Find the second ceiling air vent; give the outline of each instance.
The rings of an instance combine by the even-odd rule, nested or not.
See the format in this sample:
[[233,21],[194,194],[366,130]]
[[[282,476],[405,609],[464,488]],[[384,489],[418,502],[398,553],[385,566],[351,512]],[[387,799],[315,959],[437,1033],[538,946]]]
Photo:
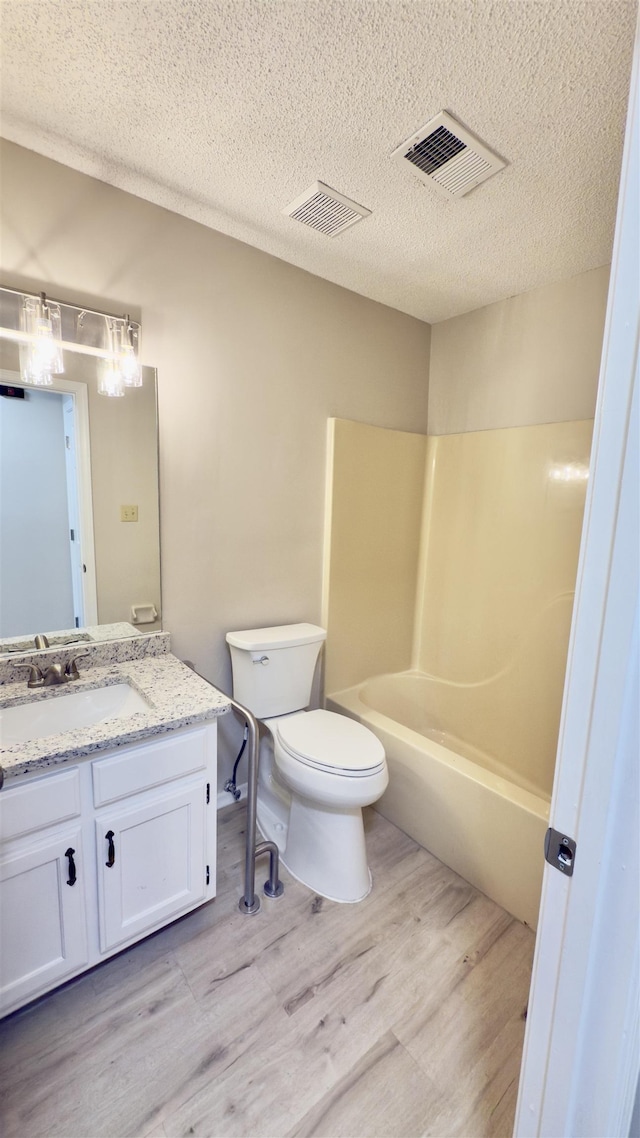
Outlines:
[[443,111],[432,119],[394,151],[391,155],[405,167],[410,164],[413,172],[423,181],[431,185],[441,194],[449,198],[459,198],[508,164],[447,113]]
[[334,236],[366,217],[370,215],[371,211],[359,205],[318,180],[304,193],[293,202],[282,210],[283,213],[329,236]]

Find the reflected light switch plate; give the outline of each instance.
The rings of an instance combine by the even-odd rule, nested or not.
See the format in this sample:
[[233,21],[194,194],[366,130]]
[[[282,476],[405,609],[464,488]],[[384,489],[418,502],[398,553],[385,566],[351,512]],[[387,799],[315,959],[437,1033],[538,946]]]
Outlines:
[[121,505],[120,510],[120,517],[122,522],[138,522],[138,505]]

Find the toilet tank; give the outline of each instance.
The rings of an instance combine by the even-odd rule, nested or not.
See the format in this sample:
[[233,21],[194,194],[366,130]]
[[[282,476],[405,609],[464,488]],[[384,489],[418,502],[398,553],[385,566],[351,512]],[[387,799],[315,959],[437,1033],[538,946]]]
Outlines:
[[305,623],[301,623],[227,633],[226,640],[230,647],[233,676],[233,697],[260,719],[291,713],[307,707],[310,701],[315,666],[327,632],[321,627]]

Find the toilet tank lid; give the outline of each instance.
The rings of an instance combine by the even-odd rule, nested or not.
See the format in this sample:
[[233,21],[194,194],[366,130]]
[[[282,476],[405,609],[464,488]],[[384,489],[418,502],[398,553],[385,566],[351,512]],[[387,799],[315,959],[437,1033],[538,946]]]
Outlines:
[[294,624],[252,629],[227,633],[226,642],[233,646],[248,651],[260,651],[270,649],[285,648],[322,641],[326,640],[326,630],[318,626],[307,623]]

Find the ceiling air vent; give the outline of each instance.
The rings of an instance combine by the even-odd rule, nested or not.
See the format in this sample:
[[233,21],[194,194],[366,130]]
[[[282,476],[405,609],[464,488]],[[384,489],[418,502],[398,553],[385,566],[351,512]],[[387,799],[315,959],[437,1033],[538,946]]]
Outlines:
[[335,236],[357,222],[370,215],[371,211],[357,204],[318,180],[304,193],[281,212],[329,236]]
[[449,198],[461,197],[506,166],[506,162],[493,152],[445,111],[437,115],[393,152],[391,156],[404,166],[409,162],[414,173],[423,181],[431,185],[441,194]]

